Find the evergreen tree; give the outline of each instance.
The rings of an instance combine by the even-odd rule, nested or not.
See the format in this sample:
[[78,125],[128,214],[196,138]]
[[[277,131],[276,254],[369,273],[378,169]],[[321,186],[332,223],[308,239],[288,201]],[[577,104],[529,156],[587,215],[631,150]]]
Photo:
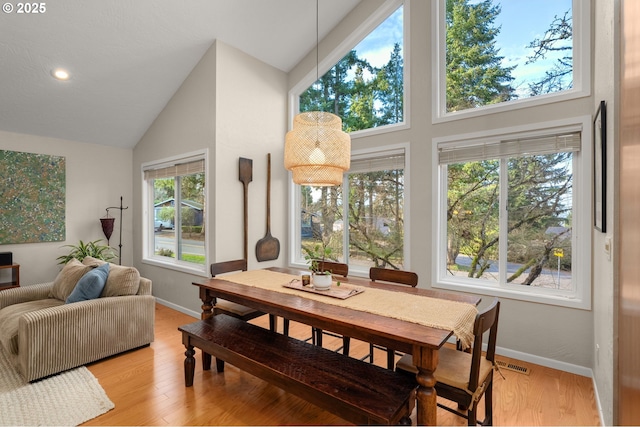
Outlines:
[[403,92],[404,84],[403,77],[404,63],[400,45],[396,42],[389,61],[377,74],[375,83],[378,93],[378,99],[381,104],[378,114],[378,126],[390,124],[399,123],[403,121]]
[[457,111],[506,101],[514,97],[514,89],[510,84],[513,79],[510,72],[516,67],[504,67],[500,64],[503,57],[499,55],[495,45],[500,28],[493,25],[501,10],[500,6],[493,5],[492,0],[485,0],[475,4],[470,4],[469,0],[446,0],[446,103],[447,111]]

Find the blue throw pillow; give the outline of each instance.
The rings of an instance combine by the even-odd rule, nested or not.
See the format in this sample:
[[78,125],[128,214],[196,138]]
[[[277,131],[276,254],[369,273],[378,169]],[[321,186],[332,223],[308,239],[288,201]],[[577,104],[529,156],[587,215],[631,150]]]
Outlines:
[[83,275],[65,302],[70,303],[93,299],[98,298],[101,294],[105,286],[109,271],[109,264],[107,263],[90,271]]

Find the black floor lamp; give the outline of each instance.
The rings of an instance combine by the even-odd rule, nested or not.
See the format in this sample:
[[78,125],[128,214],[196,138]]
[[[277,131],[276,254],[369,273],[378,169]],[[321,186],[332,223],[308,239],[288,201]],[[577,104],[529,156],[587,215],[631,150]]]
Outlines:
[[123,210],[128,209],[128,207],[123,207],[123,198],[121,195],[120,200],[120,207],[110,207],[106,208],[106,216],[100,219],[102,225],[102,229],[107,239],[108,244],[113,231],[115,218],[109,216],[109,209],[120,209],[119,240],[119,264],[121,265],[122,261],[121,257],[122,243],[122,218]]

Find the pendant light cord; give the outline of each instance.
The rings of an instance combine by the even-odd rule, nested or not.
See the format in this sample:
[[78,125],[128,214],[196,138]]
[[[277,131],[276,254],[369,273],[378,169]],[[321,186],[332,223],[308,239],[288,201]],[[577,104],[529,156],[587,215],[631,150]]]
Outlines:
[[316,84],[319,79],[319,0],[316,0]]

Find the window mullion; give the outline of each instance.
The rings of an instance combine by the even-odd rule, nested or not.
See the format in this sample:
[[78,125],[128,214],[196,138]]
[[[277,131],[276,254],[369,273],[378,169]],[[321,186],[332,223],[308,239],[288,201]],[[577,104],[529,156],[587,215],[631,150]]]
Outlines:
[[349,197],[349,173],[343,175],[343,185],[342,198],[343,220],[343,262],[349,265],[350,245],[350,239],[349,232],[350,228],[349,223],[349,206],[350,202]]
[[507,208],[508,204],[508,189],[509,185],[508,178],[508,159],[500,159],[499,188],[499,265],[499,278],[498,282],[500,287],[506,286],[507,280],[507,262],[508,240],[508,212]]
[[181,210],[182,204],[182,192],[181,190],[182,176],[177,176],[175,179],[174,216],[175,226],[174,224],[175,238],[175,247],[176,261],[182,260],[182,214]]

